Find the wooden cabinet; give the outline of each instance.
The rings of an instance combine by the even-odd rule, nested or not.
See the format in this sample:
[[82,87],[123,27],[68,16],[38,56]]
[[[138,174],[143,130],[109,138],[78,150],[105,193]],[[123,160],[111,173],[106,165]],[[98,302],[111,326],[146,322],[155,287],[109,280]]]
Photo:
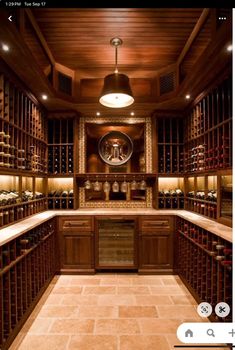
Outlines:
[[62,273],[94,273],[94,229],[93,218],[89,216],[78,217],[72,216],[59,217],[59,231],[60,261],[60,267]]
[[173,237],[174,221],[173,217],[167,216],[141,216],[139,219],[139,273],[164,273],[162,274],[172,273],[173,269]]

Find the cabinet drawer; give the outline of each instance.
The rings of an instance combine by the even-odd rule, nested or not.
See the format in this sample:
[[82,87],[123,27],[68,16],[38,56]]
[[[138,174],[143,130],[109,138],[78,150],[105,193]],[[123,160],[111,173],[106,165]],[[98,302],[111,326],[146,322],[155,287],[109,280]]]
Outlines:
[[93,231],[93,221],[91,216],[77,217],[71,216],[73,217],[65,217],[59,218],[59,231],[68,232],[89,232]]
[[173,227],[173,218],[168,216],[159,216],[155,217],[140,217],[140,221],[139,226],[140,232],[153,233],[165,231],[166,232],[172,231]]

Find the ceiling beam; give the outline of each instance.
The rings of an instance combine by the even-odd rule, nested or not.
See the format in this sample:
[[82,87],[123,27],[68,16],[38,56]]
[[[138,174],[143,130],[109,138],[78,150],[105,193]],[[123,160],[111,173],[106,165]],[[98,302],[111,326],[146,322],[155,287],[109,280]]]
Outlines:
[[180,64],[189,50],[193,42],[201,30],[203,25],[207,18],[210,12],[210,9],[208,8],[204,8],[201,15],[198,20],[191,33],[185,45],[178,58],[177,63],[179,66]]
[[25,11],[31,23],[42,46],[52,65],[55,65],[55,60],[53,55],[46,41],[46,40],[43,35],[31,10],[29,9],[25,9]]

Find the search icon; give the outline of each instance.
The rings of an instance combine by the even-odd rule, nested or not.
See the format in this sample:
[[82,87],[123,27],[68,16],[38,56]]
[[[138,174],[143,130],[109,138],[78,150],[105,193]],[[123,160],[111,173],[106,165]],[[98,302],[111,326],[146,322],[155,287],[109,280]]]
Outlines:
[[210,336],[216,337],[215,336],[213,329],[208,329],[207,331],[207,335]]

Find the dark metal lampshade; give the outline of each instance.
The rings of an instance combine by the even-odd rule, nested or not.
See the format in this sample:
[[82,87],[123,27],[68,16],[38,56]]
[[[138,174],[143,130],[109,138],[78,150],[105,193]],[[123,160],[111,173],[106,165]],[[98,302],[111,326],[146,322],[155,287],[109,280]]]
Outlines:
[[104,84],[101,96],[99,100],[99,102],[103,105],[107,107],[115,108],[119,108],[126,107],[132,104],[134,101],[133,95],[131,89],[129,82],[129,78],[125,74],[113,73],[114,74],[107,75],[104,79]]

